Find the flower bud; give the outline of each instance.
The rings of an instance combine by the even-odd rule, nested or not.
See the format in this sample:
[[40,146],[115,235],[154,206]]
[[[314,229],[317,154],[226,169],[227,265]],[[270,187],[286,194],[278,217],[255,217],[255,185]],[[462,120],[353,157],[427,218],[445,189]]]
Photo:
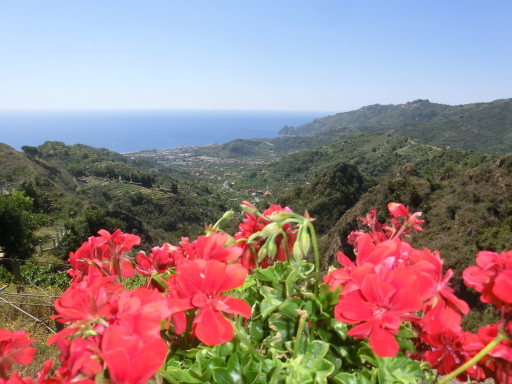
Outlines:
[[295,259],[295,260],[300,261],[303,257],[303,255],[302,250],[301,250],[299,241],[296,241],[293,246],[293,250],[292,252]]
[[266,244],[259,249],[258,254],[258,260],[260,261],[264,259],[267,255],[267,249]]
[[309,251],[311,244],[311,240],[310,235],[306,232],[304,231],[301,235],[297,242],[299,242],[301,251],[302,251],[303,255],[307,255]]
[[267,241],[266,245],[268,256],[273,259],[274,259],[275,256],[277,252],[277,248],[274,237],[272,237]]
[[260,234],[263,237],[267,237],[274,236],[278,234],[280,230],[280,228],[277,223],[273,222],[264,227]]
[[242,210],[247,213],[256,214],[257,214],[258,210],[254,207],[254,205],[246,201],[244,201],[241,205]]

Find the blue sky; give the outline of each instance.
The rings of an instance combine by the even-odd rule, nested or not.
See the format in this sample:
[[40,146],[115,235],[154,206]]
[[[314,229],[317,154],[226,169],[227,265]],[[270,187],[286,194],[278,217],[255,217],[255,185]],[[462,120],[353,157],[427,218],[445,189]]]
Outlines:
[[188,0],[44,0],[0,0],[0,109],[186,109],[346,111],[370,104],[397,104],[424,97],[436,102],[455,105],[512,97],[512,2],[508,0],[451,1],[277,0]]

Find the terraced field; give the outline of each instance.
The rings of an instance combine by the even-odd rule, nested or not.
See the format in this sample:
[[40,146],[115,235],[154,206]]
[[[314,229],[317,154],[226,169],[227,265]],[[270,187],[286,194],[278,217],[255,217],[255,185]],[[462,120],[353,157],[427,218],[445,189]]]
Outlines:
[[86,177],[78,179],[80,190],[88,195],[97,195],[99,196],[107,194],[113,198],[128,195],[134,195],[138,193],[141,193],[154,199],[167,199],[175,195],[170,190],[164,189],[154,189],[146,188],[138,184],[120,181],[116,181],[95,177]]

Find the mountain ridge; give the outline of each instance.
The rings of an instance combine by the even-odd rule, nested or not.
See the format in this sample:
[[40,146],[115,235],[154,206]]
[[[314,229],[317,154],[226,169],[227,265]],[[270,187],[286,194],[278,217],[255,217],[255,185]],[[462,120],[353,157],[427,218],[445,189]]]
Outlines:
[[404,104],[392,105],[375,104],[363,107],[357,110],[339,113],[318,119],[298,127],[285,127],[278,133],[283,136],[311,136],[327,132],[335,133],[340,137],[363,133],[390,133],[419,139],[429,144],[449,146],[469,150],[477,150],[485,152],[506,153],[512,151],[512,99],[500,99],[490,102],[475,103],[452,106],[434,103],[427,100],[418,99]]

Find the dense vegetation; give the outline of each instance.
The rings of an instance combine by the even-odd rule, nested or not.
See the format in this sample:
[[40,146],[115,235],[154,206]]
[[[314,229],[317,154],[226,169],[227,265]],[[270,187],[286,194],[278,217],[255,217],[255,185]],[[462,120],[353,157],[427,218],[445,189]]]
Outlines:
[[358,110],[338,114],[323,118],[317,119],[312,122],[296,128],[287,127],[280,132],[284,135],[311,135],[321,132],[331,132],[338,135],[347,136],[362,133],[377,133],[388,132],[418,139],[433,145],[440,145],[469,150],[476,150],[485,152],[506,153],[512,151],[512,99],[503,99],[488,103],[482,103],[454,106],[431,103],[427,100],[419,100],[399,105],[382,105],[378,104],[364,107]]

